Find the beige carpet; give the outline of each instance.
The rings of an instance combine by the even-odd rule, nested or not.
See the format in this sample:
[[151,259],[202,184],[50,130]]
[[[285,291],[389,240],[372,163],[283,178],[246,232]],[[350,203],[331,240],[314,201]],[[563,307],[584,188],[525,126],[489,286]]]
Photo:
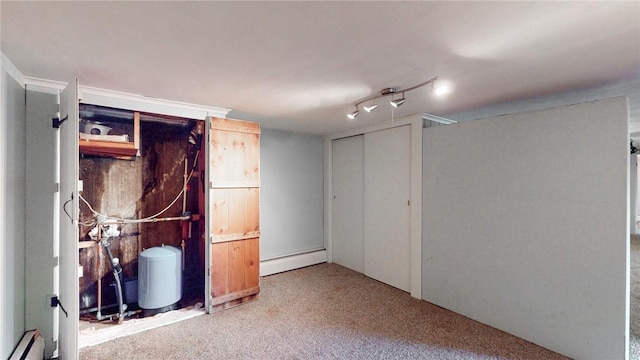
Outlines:
[[406,293],[334,264],[323,264],[262,278],[261,299],[220,313],[198,317],[82,349],[79,356],[83,359],[448,359],[564,359],[564,357],[523,340],[425,302],[412,298]]

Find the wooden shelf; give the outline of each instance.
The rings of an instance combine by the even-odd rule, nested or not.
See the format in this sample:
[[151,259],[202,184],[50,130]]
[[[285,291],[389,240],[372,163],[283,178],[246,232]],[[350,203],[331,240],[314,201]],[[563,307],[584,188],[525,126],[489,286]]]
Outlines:
[[97,243],[96,241],[79,241],[78,246],[79,249],[89,248],[94,247],[98,244]]
[[91,155],[105,157],[111,157],[119,159],[124,159],[131,160],[139,155],[140,145],[140,112],[134,112],[134,121],[133,125],[134,129],[134,142],[126,142],[80,139],[79,140],[79,150],[80,154]]
[[136,156],[138,149],[135,148],[133,143],[122,143],[105,141],[89,140],[80,140],[79,145],[79,150],[81,154],[84,154],[109,157],[110,156],[120,157],[121,156],[126,156],[131,157]]

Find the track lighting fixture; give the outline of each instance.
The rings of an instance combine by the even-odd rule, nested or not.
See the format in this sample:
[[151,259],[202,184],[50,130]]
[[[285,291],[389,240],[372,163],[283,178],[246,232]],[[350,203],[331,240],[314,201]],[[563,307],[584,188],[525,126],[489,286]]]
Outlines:
[[404,96],[404,91],[402,94],[402,98],[393,100],[393,95],[392,97],[392,101],[390,101],[390,104],[395,108],[397,108],[403,104],[406,100]]
[[358,108],[356,105],[356,110],[348,114],[347,117],[352,120],[356,118],[358,115],[359,113]]
[[[382,89],[379,94],[360,99],[353,104],[356,109],[347,115],[349,119],[354,119],[359,113],[358,106],[366,102],[373,101],[373,105],[363,106],[364,111],[370,112],[376,109],[378,105],[375,100],[385,96],[392,96],[390,103],[392,107],[397,108],[402,105],[406,101],[404,93],[422,87],[431,83],[431,89],[434,95],[439,96],[449,91],[448,87],[441,87],[433,85],[439,77],[434,77],[419,84],[403,89],[398,90],[398,89],[391,87]],[[397,99],[393,99],[393,95],[401,93],[402,97]]]
[[375,102],[371,105],[367,106],[363,106],[363,109],[368,112],[371,112],[375,110],[378,106],[376,102]]

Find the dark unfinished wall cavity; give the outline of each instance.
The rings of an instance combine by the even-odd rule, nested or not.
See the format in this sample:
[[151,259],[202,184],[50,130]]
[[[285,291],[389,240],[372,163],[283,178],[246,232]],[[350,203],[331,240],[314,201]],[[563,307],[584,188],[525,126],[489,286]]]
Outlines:
[[[183,187],[186,158],[190,171],[195,154],[189,141],[189,134],[196,121],[186,126],[184,122],[176,125],[164,122],[141,121],[141,145],[140,156],[131,161],[102,157],[86,156],[80,158],[80,177],[83,182],[83,196],[97,212],[114,217],[129,219],[140,219],[152,216],[162,211],[180,194]],[[111,239],[111,249],[122,265],[125,279],[137,276],[138,256],[142,250],[156,246],[169,245],[181,248],[182,236],[182,226],[180,221],[168,221],[120,225],[120,236]],[[86,309],[97,306],[97,280],[101,277],[102,304],[113,304],[116,300],[114,288],[108,285],[114,280],[104,247],[88,247],[80,251],[80,262],[83,267],[84,276],[80,280],[80,309]],[[185,261],[185,287],[204,286],[203,280],[196,284],[191,284],[193,278],[203,279],[203,274],[189,275],[201,272],[198,261]],[[158,218],[182,216],[183,201],[181,197]],[[89,210],[85,203],[81,203],[81,222],[91,225],[99,218]],[[197,241],[185,241],[185,256],[199,258]],[[82,226],[80,230],[80,241],[92,240],[88,234],[93,226]],[[187,210],[198,207],[198,197],[188,196]],[[195,240],[198,232],[192,232]]]

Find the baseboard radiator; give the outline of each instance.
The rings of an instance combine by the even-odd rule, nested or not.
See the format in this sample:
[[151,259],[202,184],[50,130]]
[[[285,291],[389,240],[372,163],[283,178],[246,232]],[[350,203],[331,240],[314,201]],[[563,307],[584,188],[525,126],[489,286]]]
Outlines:
[[20,341],[15,348],[10,357],[9,360],[42,360],[44,357],[44,350],[45,346],[44,339],[37,330],[29,330],[24,333]]
[[289,255],[273,259],[261,260],[260,265],[260,276],[266,276],[278,273],[326,262],[327,260],[327,254],[325,249],[321,249],[317,250],[314,250],[307,252]]

